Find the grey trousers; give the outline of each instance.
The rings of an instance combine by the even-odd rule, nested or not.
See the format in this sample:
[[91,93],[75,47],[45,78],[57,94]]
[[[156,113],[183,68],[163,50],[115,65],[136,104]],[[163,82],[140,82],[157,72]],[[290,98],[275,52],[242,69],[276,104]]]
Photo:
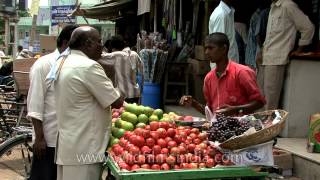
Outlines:
[[283,86],[285,73],[286,65],[259,65],[258,70],[258,74],[257,78],[258,84],[266,98],[266,104],[264,108],[266,110],[271,110],[279,108],[279,102],[281,93]]

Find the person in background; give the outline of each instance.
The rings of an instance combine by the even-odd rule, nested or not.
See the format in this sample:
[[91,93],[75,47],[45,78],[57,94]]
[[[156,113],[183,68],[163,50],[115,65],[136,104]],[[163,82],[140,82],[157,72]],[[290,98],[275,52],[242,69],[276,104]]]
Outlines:
[[[208,35],[205,41],[205,54],[211,62],[216,63],[216,67],[206,75],[204,82],[203,92],[206,100],[206,104],[210,111],[214,113],[221,113],[227,115],[236,115],[244,113],[245,114],[251,113],[260,108],[265,104],[265,99],[262,95],[257,85],[255,72],[250,68],[232,61],[228,58],[229,42],[228,38],[225,34],[216,32]],[[190,96],[183,96],[180,101],[180,104],[185,105],[193,105],[204,114],[205,111],[203,106],[199,108],[200,105]]]
[[95,28],[87,26],[82,26],[73,31],[69,44],[70,51],[68,55],[65,55],[59,58],[56,65],[59,67],[56,72],[56,77],[54,82],[55,92],[56,108],[58,123],[57,148],[56,151],[57,175],[57,180],[100,180],[107,146],[110,138],[111,130],[111,108],[120,108],[123,104],[123,99],[118,92],[113,86],[100,64],[95,62],[101,58],[102,50],[101,38],[99,32]]
[[0,49],[0,57],[2,57],[6,56],[4,52],[5,44],[3,41],[0,43],[1,44]]
[[17,48],[16,58],[17,58],[23,49],[23,46],[19,45]]
[[33,159],[30,178],[29,180],[56,180],[57,174],[57,167],[54,161],[54,157],[56,144],[57,124],[55,101],[53,90],[53,86],[47,86],[46,81],[46,77],[52,66],[60,55],[67,47],[73,30],[79,26],[76,25],[67,25],[61,31],[57,39],[57,49],[53,52],[40,58],[35,62],[30,71],[30,85],[27,100],[27,105],[28,111],[27,118],[31,119],[33,124],[34,130],[33,137],[34,141],[33,150]]
[[293,50],[298,30],[301,34],[298,45],[299,45],[298,49],[292,54],[297,54],[303,52],[306,45],[311,44],[314,33],[314,26],[307,16],[298,8],[297,4],[290,0],[272,0],[271,9],[270,9],[267,27],[266,38],[264,42],[262,54],[262,68],[258,72],[263,74],[260,83],[266,98],[267,102],[265,109],[269,110],[278,108],[281,90],[282,90],[286,66],[289,61],[289,53]]
[[239,62],[239,54],[237,45],[236,40],[235,33],[234,18],[234,14],[235,10],[232,6],[235,0],[221,0],[220,3],[211,14],[209,22],[209,34],[216,32],[221,32],[227,35],[228,38],[230,43],[230,49],[228,53],[228,58],[236,62]]
[[245,54],[245,64],[251,67],[252,69],[257,70],[257,65],[256,60],[257,56],[261,50],[262,45],[264,41],[265,37],[266,28],[268,19],[269,8],[271,1],[269,0],[262,0],[260,1],[259,2],[258,7],[254,13],[252,15],[250,21],[249,31],[247,48]]
[[110,43],[110,47],[113,53],[104,53],[101,58],[98,62],[104,67],[107,65],[114,67],[115,75],[114,86],[119,89],[120,93],[124,96],[127,103],[139,103],[142,92],[143,82],[142,85],[138,85],[137,74],[141,75],[142,83],[143,81],[143,63],[141,59],[138,54],[134,51],[130,50],[130,48],[125,46],[125,42],[122,37],[122,36],[112,36]]
[[18,55],[16,58],[16,59],[20,59],[29,58],[33,57],[32,54],[33,53],[26,49],[23,49]]

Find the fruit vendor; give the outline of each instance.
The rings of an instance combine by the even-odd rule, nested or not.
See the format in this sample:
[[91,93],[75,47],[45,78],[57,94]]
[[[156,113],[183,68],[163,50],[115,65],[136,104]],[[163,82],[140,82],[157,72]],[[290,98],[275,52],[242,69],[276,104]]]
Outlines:
[[[229,41],[227,36],[223,33],[216,32],[207,36],[205,42],[205,54],[212,63],[216,63],[216,68],[212,69],[206,76],[204,82],[203,92],[207,103],[206,104],[210,111],[216,113],[222,113],[226,115],[235,115],[244,113],[245,114],[253,112],[263,107],[266,102],[264,97],[258,87],[256,79],[256,73],[248,67],[243,65],[238,64],[228,59]],[[205,112],[205,107],[199,107],[199,104],[190,96],[182,96],[180,103],[183,105],[193,105],[204,114]]]

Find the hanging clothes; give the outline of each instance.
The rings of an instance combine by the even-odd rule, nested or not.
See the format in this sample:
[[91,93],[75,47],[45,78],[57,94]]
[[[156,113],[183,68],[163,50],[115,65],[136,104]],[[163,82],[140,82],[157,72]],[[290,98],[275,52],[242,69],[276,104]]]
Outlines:
[[138,16],[146,13],[150,12],[151,2],[151,0],[138,0],[138,7],[137,14]]

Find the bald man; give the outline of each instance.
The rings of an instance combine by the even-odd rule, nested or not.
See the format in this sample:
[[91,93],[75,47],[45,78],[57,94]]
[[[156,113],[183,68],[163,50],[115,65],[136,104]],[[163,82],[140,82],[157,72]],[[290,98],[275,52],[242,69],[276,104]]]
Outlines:
[[57,63],[58,70],[56,76],[55,91],[58,125],[57,152],[56,150],[57,176],[57,180],[69,180],[73,179],[82,180],[96,180],[101,179],[102,165],[109,138],[111,123],[111,107],[119,108],[123,103],[123,99],[118,92],[113,86],[111,81],[106,75],[101,65],[96,62],[101,56],[102,50],[101,39],[98,31],[91,27],[86,26],[75,29],[71,36],[69,44],[70,54],[59,59]]

